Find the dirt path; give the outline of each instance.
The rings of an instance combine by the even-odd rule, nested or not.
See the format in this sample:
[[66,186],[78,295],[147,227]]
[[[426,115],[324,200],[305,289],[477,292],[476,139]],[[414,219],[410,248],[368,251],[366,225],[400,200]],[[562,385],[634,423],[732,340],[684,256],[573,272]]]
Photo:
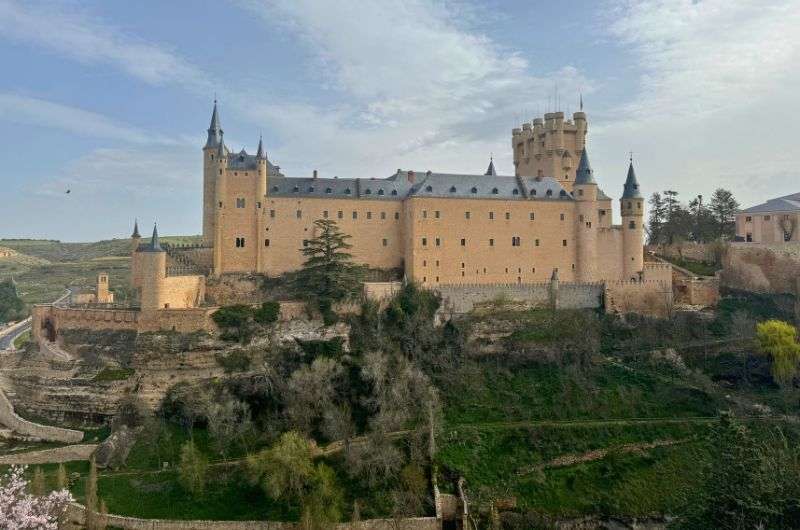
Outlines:
[[58,463],[88,460],[97,446],[94,444],[78,444],[61,447],[0,456],[0,465],[36,465],[52,463]]

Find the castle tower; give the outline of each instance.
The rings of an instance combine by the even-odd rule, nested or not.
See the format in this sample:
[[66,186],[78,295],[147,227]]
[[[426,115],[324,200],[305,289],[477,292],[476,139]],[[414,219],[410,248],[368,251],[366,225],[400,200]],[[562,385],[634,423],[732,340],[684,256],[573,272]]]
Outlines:
[[207,245],[213,244],[214,235],[215,205],[216,194],[215,189],[216,179],[218,175],[218,169],[217,165],[219,146],[222,145],[223,131],[220,125],[216,98],[215,100],[206,143],[203,149],[204,166],[203,181],[203,243]]
[[141,276],[141,290],[140,301],[142,310],[148,310],[161,309],[161,303],[163,286],[166,275],[166,253],[160,245],[157,227],[154,225],[153,233],[149,244],[141,247],[138,251]]
[[536,118],[530,123],[524,123],[521,128],[513,128],[512,133],[512,145],[516,176],[543,176],[555,178],[567,191],[571,191],[575,180],[578,160],[585,145],[587,130],[586,114],[582,110],[574,113],[571,120],[566,120],[563,112],[546,113],[543,118]]
[[576,173],[573,190],[573,194],[576,204],[575,236],[576,244],[576,281],[583,282],[591,282],[597,280],[597,251],[598,207],[597,203],[598,187],[593,175],[593,171],[590,165],[585,147],[581,152],[581,157]]
[[222,131],[220,130],[216,151],[214,154],[213,166],[214,170],[214,194],[208,209],[204,206],[204,210],[210,212],[213,220],[211,225],[212,231],[211,242],[213,246],[213,274],[218,275],[222,269],[223,252],[224,248],[223,243],[223,227],[222,218],[224,214],[224,208],[227,190],[227,166],[228,162],[227,149],[224,143],[224,139]]
[[643,224],[644,200],[641,194],[631,158],[623,193],[620,203],[620,208],[622,220],[623,242],[623,280],[639,279],[639,273],[643,270],[643,239],[644,229]]
[[140,255],[138,251],[141,244],[141,237],[138,226],[138,220],[135,220],[133,231],[131,235],[131,274],[130,281],[132,290],[134,294],[134,298],[138,298],[141,286],[141,270]]
[[265,233],[266,219],[266,209],[263,207],[266,195],[267,189],[268,170],[266,153],[263,147],[263,138],[260,136],[256,155],[257,171],[257,178],[255,194],[257,199],[256,208],[256,238],[253,242],[257,245],[256,260],[256,270],[259,272],[264,272],[266,265],[266,254],[267,250],[266,246],[260,243],[259,239],[264,237]]
[[96,292],[96,303],[102,304],[107,303],[112,303],[114,298],[109,289],[109,278],[108,273],[102,272],[97,275]]

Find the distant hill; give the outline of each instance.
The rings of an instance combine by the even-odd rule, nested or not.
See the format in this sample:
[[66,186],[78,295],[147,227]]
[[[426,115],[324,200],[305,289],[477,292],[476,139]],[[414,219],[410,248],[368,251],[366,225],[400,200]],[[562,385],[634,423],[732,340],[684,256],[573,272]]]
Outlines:
[[[56,240],[14,239],[0,239],[0,247],[5,247],[20,253],[53,262],[78,262],[109,257],[127,257],[130,252],[130,239],[116,239],[85,243],[67,243]],[[201,243],[201,236],[165,236],[160,239],[165,242],[185,244]]]

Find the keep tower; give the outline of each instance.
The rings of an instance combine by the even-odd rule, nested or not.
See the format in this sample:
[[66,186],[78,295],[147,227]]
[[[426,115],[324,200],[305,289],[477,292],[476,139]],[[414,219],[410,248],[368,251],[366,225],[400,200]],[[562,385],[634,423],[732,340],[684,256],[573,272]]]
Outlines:
[[573,194],[576,204],[575,229],[576,251],[576,279],[580,282],[591,282],[597,280],[597,249],[598,211],[598,189],[588,157],[587,151],[583,147],[573,187]]
[[213,244],[215,229],[215,215],[216,183],[219,172],[219,151],[222,146],[222,152],[226,154],[223,139],[223,131],[220,124],[217,102],[215,98],[206,144],[203,148],[204,167],[203,178],[203,244],[208,245]]
[[639,279],[639,274],[643,269],[644,265],[643,248],[643,241],[644,229],[643,224],[644,202],[631,158],[627,176],[624,186],[623,194],[620,200],[620,209],[622,220],[623,242],[622,248],[623,258],[623,279],[628,280]]

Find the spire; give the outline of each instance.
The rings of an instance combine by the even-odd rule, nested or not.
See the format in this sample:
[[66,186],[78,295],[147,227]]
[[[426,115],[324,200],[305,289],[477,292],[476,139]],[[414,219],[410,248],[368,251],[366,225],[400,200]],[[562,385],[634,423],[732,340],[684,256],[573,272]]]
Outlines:
[[138,224],[138,219],[135,219],[135,222],[133,232],[131,236],[132,239],[137,239],[141,238],[139,231]]
[[640,194],[638,181],[635,174],[632,157],[632,154],[631,157],[626,180],[624,186],[624,191],[622,197],[624,199],[642,198],[641,194]]
[[217,146],[217,154],[220,159],[224,158],[226,155],[226,148],[224,142],[224,137],[223,139],[224,134],[222,130],[220,130],[219,133],[219,138]]
[[151,241],[151,251],[163,251],[162,247],[160,246],[159,237],[157,230],[157,226],[154,222],[154,227],[152,236]]
[[220,126],[216,97],[215,97],[210,125],[208,131],[208,139],[205,148],[217,147],[217,145],[222,139],[222,134],[223,132]]
[[493,157],[490,156],[490,162],[488,167],[485,173],[486,176],[497,176],[497,175],[493,162]]
[[587,151],[584,147],[581,153],[581,157],[578,168],[577,167],[576,178],[574,184],[596,184],[596,183],[593,177],[593,171],[589,162]]
[[583,102],[582,93],[580,93],[579,98],[579,110],[582,111],[583,111]]
[[261,136],[260,134],[260,136],[256,155],[257,160],[258,159],[264,159],[266,158],[264,153],[263,146],[263,140]]

